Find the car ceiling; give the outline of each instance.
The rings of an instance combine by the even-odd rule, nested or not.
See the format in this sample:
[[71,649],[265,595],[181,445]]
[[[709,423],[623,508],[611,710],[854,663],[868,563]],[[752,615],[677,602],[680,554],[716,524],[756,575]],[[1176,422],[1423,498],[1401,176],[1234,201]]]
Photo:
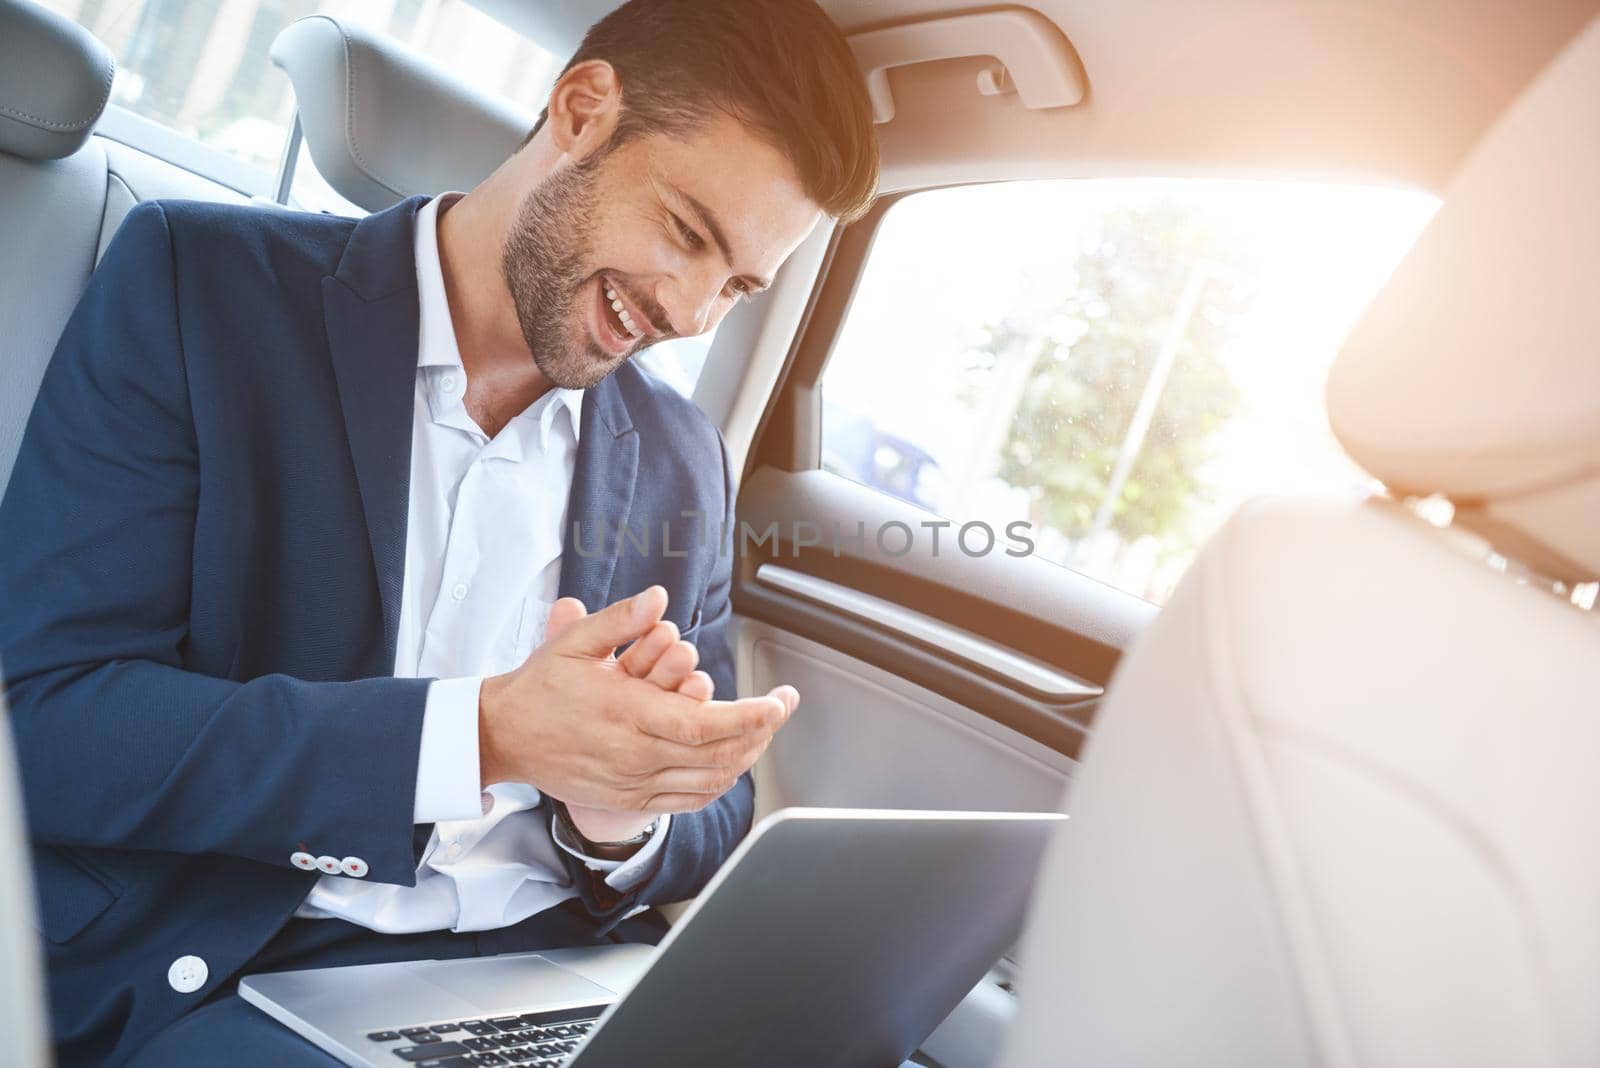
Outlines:
[[[1072,108],[1028,112],[1015,97],[982,97],[973,88],[982,60],[951,60],[896,70],[890,77],[900,112],[881,130],[886,190],[1007,177],[1114,174],[1296,176],[1395,182],[1440,190],[1479,136],[1522,86],[1600,9],[1598,0],[1042,0],[1034,5],[1063,31],[1082,61],[1090,89],[1085,102]],[[590,23],[618,5],[617,0],[472,0],[477,6],[553,51],[569,55]],[[822,0],[822,5],[847,32],[985,6],[946,0]]]

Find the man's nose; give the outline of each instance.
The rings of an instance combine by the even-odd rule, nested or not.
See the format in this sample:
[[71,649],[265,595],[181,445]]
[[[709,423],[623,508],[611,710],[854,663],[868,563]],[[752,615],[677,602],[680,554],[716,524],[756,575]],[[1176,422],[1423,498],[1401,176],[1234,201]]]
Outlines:
[[705,332],[711,325],[711,317],[721,290],[722,280],[708,275],[691,276],[667,282],[660,291],[658,300],[670,319],[672,331],[679,336],[694,336]]

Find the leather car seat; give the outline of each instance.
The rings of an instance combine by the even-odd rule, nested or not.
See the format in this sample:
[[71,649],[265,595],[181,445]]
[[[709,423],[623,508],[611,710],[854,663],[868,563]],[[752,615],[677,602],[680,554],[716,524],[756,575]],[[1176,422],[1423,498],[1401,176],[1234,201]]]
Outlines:
[[107,196],[108,170],[104,149],[89,137],[109,97],[115,65],[110,52],[85,29],[29,0],[0,0],[0,235],[0,368],[5,386],[0,391],[0,492],[9,478],[27,418],[53,348],[96,263]]

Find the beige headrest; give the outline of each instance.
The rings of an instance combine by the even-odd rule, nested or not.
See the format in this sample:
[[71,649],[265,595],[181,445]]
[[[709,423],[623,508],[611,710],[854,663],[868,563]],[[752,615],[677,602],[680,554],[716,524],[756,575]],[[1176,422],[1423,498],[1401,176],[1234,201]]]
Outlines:
[[1452,182],[1436,217],[1347,342],[1331,373],[1327,394],[1332,427],[1349,454],[1398,494],[1443,494],[1457,505],[1457,521],[1483,533],[1503,552],[1560,579],[1575,583],[1600,577],[1600,22],[1598,18],[1531,84],[1476,147]]

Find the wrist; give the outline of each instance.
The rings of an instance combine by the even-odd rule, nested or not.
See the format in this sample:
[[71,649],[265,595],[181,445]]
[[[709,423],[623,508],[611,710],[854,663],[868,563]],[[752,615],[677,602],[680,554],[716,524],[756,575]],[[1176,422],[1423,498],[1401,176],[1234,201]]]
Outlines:
[[572,845],[590,855],[603,859],[626,859],[644,845],[657,821],[655,817],[636,813],[618,812],[569,805],[551,798],[557,821],[562,824]]
[[511,781],[512,777],[503,768],[497,743],[498,712],[501,706],[500,699],[505,684],[503,676],[484,677],[479,691],[478,724],[480,788],[485,790],[497,783]]
[[656,817],[625,813],[599,812],[581,809],[575,813],[569,809],[569,817],[580,834],[590,841],[603,844],[621,843],[637,838],[651,829],[657,822]]

